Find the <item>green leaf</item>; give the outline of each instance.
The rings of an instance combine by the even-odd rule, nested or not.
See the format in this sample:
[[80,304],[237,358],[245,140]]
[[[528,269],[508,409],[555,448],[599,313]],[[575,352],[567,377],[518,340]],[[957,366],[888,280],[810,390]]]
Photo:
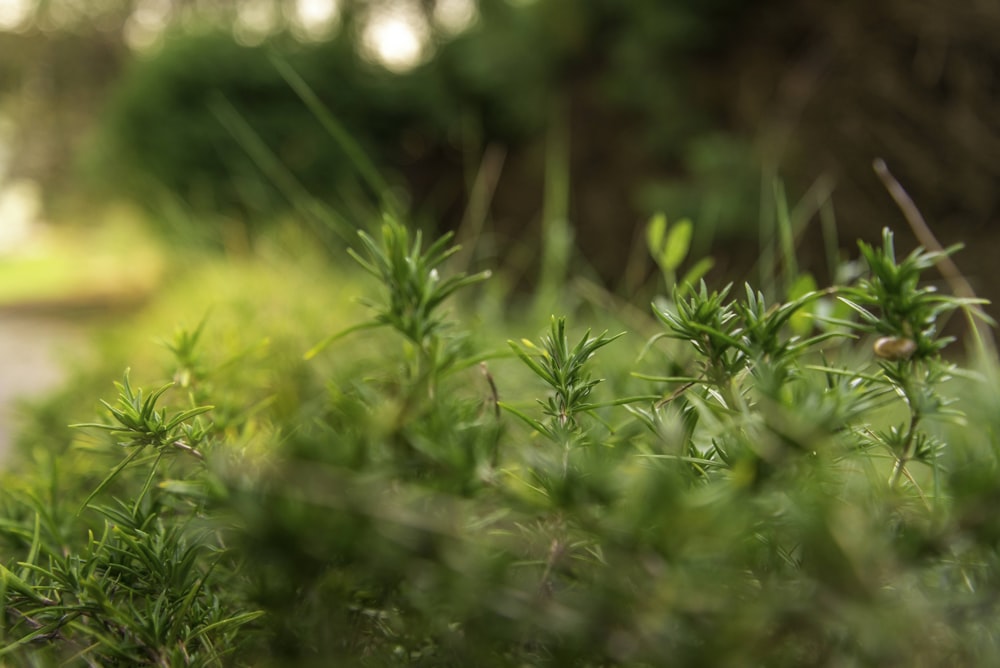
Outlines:
[[498,404],[500,408],[512,414],[534,430],[550,438],[554,438],[554,434],[545,425],[512,406],[501,401]]
[[207,406],[201,406],[186,410],[179,413],[171,418],[164,428],[168,431],[173,429],[180,424],[194,417],[208,412],[214,409],[214,406],[209,405]]
[[[789,288],[787,297],[788,301],[792,302],[816,291],[817,287],[816,282],[812,275],[808,273],[803,273],[797,276]],[[798,308],[789,320],[789,325],[795,335],[802,336],[808,334],[812,327],[813,320],[812,316],[814,308]]]
[[693,233],[693,223],[688,219],[682,219],[669,230],[665,244],[659,257],[659,265],[669,271],[675,271],[685,259],[690,249],[690,245]]
[[192,639],[198,638],[212,633],[228,631],[251,622],[265,615],[264,611],[251,611],[253,612],[242,613],[226,619],[206,625],[193,633],[190,637]]
[[14,591],[29,598],[37,603],[48,605],[50,601],[36,592],[35,589],[7,568],[0,564],[0,579],[5,589]]
[[[507,341],[512,350],[522,361],[530,369],[544,381],[551,385],[557,384],[557,379],[544,366],[540,364],[528,353],[514,341]],[[530,341],[524,341],[533,348],[538,349]]]
[[313,358],[334,342],[355,332],[384,326],[384,323],[371,321],[358,324],[331,335],[321,341],[306,352],[303,356],[303,360],[309,360]]
[[122,461],[118,463],[106,477],[94,488],[81,505],[76,515],[81,514],[89,505],[92,500],[125,469],[125,467],[143,451],[143,447],[137,447],[125,457]]
[[647,244],[650,253],[658,262],[663,249],[663,244],[667,228],[667,222],[665,214],[661,213],[656,213],[650,220],[646,227]]
[[714,259],[710,257],[706,257],[699,260],[682,278],[678,283],[679,288],[679,294],[683,294],[701,280],[714,265]]
[[58,629],[65,623],[61,619],[40,627],[28,634],[16,640],[11,642],[0,648],[0,656],[10,653],[22,646],[30,643],[34,641],[38,638],[43,638],[48,636]]

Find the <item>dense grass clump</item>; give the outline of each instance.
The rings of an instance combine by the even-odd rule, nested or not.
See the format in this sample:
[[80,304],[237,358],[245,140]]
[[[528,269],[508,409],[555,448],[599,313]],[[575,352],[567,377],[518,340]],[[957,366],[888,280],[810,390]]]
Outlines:
[[[656,300],[640,334],[608,313],[579,322],[586,310],[552,317],[539,338],[533,322],[501,325],[465,301],[456,314],[444,310],[450,298],[488,289],[487,274],[450,274],[450,239],[427,244],[390,216],[377,234],[362,234],[356,260],[378,282],[366,301],[371,319],[337,323],[334,295],[292,289],[241,297],[167,340],[168,358],[125,373],[95,419],[66,398],[38,409],[24,457],[5,478],[0,497],[0,656],[7,665],[341,665],[506,666],[987,665],[998,660],[1000,561],[997,556],[999,374],[984,345],[968,352],[972,370],[945,359],[944,319],[976,304],[934,291],[922,279],[943,254],[919,250],[899,259],[888,231],[877,248],[862,244],[859,279],[783,298],[756,290],[681,283]],[[653,229],[649,240],[670,279],[686,251],[680,236]],[[297,273],[290,263],[272,269],[294,286]],[[71,437],[61,425],[82,421]]]

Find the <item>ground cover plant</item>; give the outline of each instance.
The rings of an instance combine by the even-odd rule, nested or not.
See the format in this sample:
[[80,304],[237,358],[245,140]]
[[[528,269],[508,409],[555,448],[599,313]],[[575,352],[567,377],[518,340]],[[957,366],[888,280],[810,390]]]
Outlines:
[[[353,255],[370,283],[309,264],[306,243],[238,275],[217,277],[188,268],[158,316],[192,323],[164,339],[159,357],[132,335],[112,361],[120,367],[88,371],[70,392],[38,406],[0,491],[0,662],[9,665],[517,666],[530,665],[986,665],[998,660],[998,538],[1000,376],[985,341],[953,359],[943,322],[959,310],[975,313],[976,299],[952,297],[928,285],[928,273],[953,250],[898,253],[889,230],[878,245],[861,244],[853,278],[814,290],[790,274],[769,294],[752,286],[708,286],[697,263],[678,281],[689,247],[684,225],[654,220],[647,239],[669,289],[642,318],[609,311],[565,285],[559,303],[573,312],[503,322],[489,311],[490,276],[455,272],[450,237],[429,243],[391,215],[375,229],[360,234]],[[201,299],[216,288],[234,290],[206,316]],[[364,312],[344,306],[344,292],[364,292]]]

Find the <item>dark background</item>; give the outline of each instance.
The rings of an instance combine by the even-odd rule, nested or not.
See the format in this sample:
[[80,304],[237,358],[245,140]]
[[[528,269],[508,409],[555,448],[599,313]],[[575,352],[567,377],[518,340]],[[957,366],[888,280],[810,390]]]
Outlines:
[[141,205],[155,222],[168,204],[180,202],[206,227],[235,224],[249,234],[294,212],[295,204],[218,115],[218,101],[229,104],[305,192],[348,216],[376,197],[358,177],[357,167],[273,68],[274,54],[287,61],[373,160],[422,227],[457,228],[469,217],[470,193],[478,176],[488,184],[479,251],[485,263],[526,267],[526,287],[537,268],[532,262],[546,210],[546,184],[568,179],[568,215],[584,264],[614,290],[633,295],[652,269],[641,251],[641,226],[654,211],[695,220],[697,251],[716,255],[719,276],[738,277],[755,264],[762,221],[774,216],[773,183],[780,177],[802,222],[801,254],[822,285],[829,279],[815,210],[831,200],[841,244],[850,249],[856,238],[877,239],[883,225],[894,228],[904,250],[916,243],[870,166],[874,158],[883,157],[916,202],[944,245],[963,240],[968,248],[955,258],[980,294],[995,297],[991,275],[1000,205],[1000,41],[1000,6],[993,2],[868,1],[594,0],[479,1],[477,20],[457,36],[433,29],[434,0],[414,4],[431,26],[432,54],[410,70],[394,73],[365,58],[358,46],[374,2],[342,2],[336,28],[323,40],[304,40],[290,27],[291,3],[274,2],[276,25],[251,39],[232,29],[241,3],[159,2],[169,24],[153,46],[139,50],[129,47],[129,21],[146,5],[138,2],[94,2],[92,9],[67,14],[68,3],[40,2],[17,28],[0,34],[0,109],[11,124],[7,178],[30,178],[42,184],[55,219],[99,202],[125,198]]

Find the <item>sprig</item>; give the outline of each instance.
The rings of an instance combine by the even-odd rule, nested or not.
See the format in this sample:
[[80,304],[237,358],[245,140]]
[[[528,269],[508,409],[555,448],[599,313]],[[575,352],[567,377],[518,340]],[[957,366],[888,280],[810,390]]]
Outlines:
[[521,361],[550,387],[551,393],[545,401],[539,400],[545,414],[549,419],[546,424],[531,419],[516,411],[512,411],[536,429],[553,440],[564,440],[565,436],[576,431],[578,427],[578,415],[592,411],[597,406],[589,402],[590,393],[602,380],[592,378],[587,368],[587,363],[599,349],[607,345],[625,333],[608,336],[606,331],[593,338],[588,329],[576,344],[571,345],[566,330],[566,319],[552,317],[549,335],[542,337],[540,346],[526,339],[520,342],[508,341],[509,346]]
[[115,384],[119,394],[117,402],[113,405],[102,399],[101,403],[110,413],[113,423],[78,423],[69,426],[76,428],[88,428],[106,431],[116,440],[118,445],[131,450],[126,456],[91,493],[80,508],[86,508],[90,501],[113,480],[147,447],[155,449],[159,457],[171,450],[182,452],[202,461],[203,455],[198,446],[207,436],[210,427],[193,418],[213,410],[214,406],[198,406],[171,414],[164,408],[157,409],[157,403],[162,396],[174,383],[169,383],[144,396],[142,389],[133,390],[129,378],[130,369],[125,370],[122,382]]
[[445,261],[461,249],[451,243],[454,234],[448,232],[424,249],[422,234],[418,231],[411,237],[409,229],[390,216],[386,216],[378,240],[363,231],[358,232],[364,255],[352,249],[347,250],[357,263],[382,284],[384,301],[361,300],[375,312],[373,319],[332,335],[306,352],[306,359],[313,357],[335,340],[357,331],[388,326],[413,344],[420,354],[413,376],[427,384],[429,392],[433,393],[435,377],[455,363],[460,351],[456,341],[444,336],[450,324],[442,310],[443,303],[457,291],[485,280],[492,274],[489,270],[470,275],[460,273],[442,278],[441,268]]

